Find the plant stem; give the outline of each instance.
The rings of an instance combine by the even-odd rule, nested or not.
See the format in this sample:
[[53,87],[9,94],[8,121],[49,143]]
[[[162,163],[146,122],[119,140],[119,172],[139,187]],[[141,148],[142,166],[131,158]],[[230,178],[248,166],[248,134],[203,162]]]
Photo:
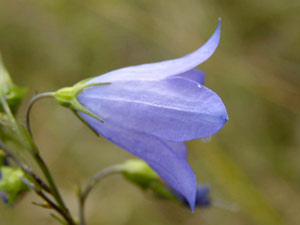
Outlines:
[[[20,162],[16,156],[0,141],[0,147],[6,154],[9,157],[28,175],[37,183],[45,190],[48,192],[50,192],[50,191],[49,187],[45,184],[43,184],[40,178],[35,174],[26,166]],[[36,192],[38,196],[39,196],[47,202],[51,208],[58,212],[61,215],[67,220],[67,219],[62,210],[50,199],[42,192],[42,190],[35,185],[31,183],[28,181],[24,181],[24,183],[25,183]]]
[[6,155],[12,159],[16,164],[17,165],[28,175],[44,190],[49,193],[51,192],[50,188],[32,171],[25,165],[19,160],[18,159],[0,140],[0,148],[4,151]]
[[54,218],[56,220],[61,224],[63,225],[67,225],[63,220],[54,214],[50,213],[50,216]]
[[33,97],[32,97],[25,110],[24,122],[27,130],[32,137],[32,133],[30,127],[30,112],[34,104],[34,103],[43,98],[54,97],[52,96],[56,93],[54,92],[44,92],[46,93],[41,93],[36,95]]
[[104,169],[100,171],[91,178],[88,184],[82,192],[80,188],[79,191],[79,211],[80,221],[80,225],[85,225],[84,209],[86,200],[89,194],[96,184],[105,177],[114,174],[119,173],[123,171],[123,166],[122,165],[118,165]]
[[25,184],[36,192],[36,194],[42,198],[48,205],[40,205],[38,206],[49,208],[54,210],[62,216],[67,221],[69,221],[69,218],[64,213],[59,206],[55,204],[52,200],[45,195],[42,190],[38,188],[33,184],[29,181],[24,178],[25,179],[22,179]]
[[[33,141],[32,137],[30,134],[30,130],[25,130],[20,127],[12,113],[6,100],[3,96],[1,99],[1,101],[4,109],[12,126],[13,129],[16,133],[22,145],[31,152],[33,157],[43,173],[50,187],[51,193],[52,195],[63,212],[68,220],[67,220],[70,225],[75,225],[75,223],[72,218],[68,209],[65,205],[48,168],[44,161],[41,157],[40,155],[37,147]],[[48,95],[42,95],[41,93],[39,98],[37,97],[33,99],[27,108],[26,117],[30,118],[29,117],[29,113],[32,106],[35,101],[40,98],[43,97],[49,96],[49,93],[44,93]],[[29,122],[29,120],[26,121]]]
[[75,223],[72,218],[68,209],[65,205],[59,192],[48,168],[44,161],[37,152],[34,156],[35,159],[42,171],[48,182],[51,189],[52,193],[54,197],[61,209],[67,217],[70,224],[71,225],[75,224]]

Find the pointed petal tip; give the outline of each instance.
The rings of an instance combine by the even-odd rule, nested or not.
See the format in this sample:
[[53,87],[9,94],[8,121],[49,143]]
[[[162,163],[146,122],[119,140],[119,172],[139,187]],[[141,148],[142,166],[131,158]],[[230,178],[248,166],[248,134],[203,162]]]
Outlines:
[[219,17],[218,20],[218,24],[217,29],[219,32],[220,34],[221,24],[221,17]]
[[195,179],[195,185],[193,185],[193,187],[192,191],[191,191],[187,194],[184,195],[190,207],[192,213],[193,212],[194,212],[195,207],[196,203],[196,199],[197,189],[196,176]]
[[190,204],[191,212],[192,213],[196,212],[195,211],[195,203],[193,206],[191,205]]
[[221,17],[219,17],[218,20],[218,24],[216,29],[214,35],[216,34],[217,35],[219,40],[220,40],[220,36],[221,24]]
[[193,195],[191,199],[188,199],[188,202],[192,213],[193,213],[195,209],[196,197],[196,191],[194,197]]
[[163,61],[162,62],[150,63],[122,68],[112,71],[96,77],[86,82],[89,83],[96,83],[115,82],[119,81],[140,80],[148,81],[153,80],[161,80],[171,76],[178,75],[186,72],[196,67],[204,62],[212,56],[218,46],[220,40],[220,36],[221,18],[218,18],[218,25],[215,31],[205,44],[195,51],[180,58]]

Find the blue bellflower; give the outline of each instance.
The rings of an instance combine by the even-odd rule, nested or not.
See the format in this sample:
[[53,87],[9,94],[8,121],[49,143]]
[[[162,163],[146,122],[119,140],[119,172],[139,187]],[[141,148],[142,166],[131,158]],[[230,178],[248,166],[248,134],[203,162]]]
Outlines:
[[224,125],[228,119],[227,113],[224,104],[218,95],[203,85],[205,76],[203,72],[194,68],[210,57],[218,46],[220,35],[220,20],[216,31],[206,43],[196,51],[181,58],[160,62],[127,67],[112,71],[84,82],[85,87],[76,92],[76,98],[69,101],[67,96],[62,102],[68,100],[70,105],[83,106],[85,110],[79,110],[73,107],[90,127],[99,134],[136,156],[146,161],[152,169],[158,173],[162,179],[186,198],[192,210],[194,209],[197,189],[196,177],[186,159],[187,151],[184,142],[190,140],[208,137],[219,131]]

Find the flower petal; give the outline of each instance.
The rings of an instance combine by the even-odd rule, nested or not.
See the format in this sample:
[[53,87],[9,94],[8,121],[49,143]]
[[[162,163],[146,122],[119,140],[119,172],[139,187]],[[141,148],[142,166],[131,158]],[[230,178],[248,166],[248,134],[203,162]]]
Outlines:
[[86,114],[80,113],[84,120],[97,132],[109,140],[136,156],[146,161],[152,169],[156,171],[163,180],[173,188],[181,193],[188,201],[192,210],[194,210],[196,193],[196,180],[195,175],[186,160],[181,157],[177,152],[172,150],[166,143],[156,137],[139,132],[122,128],[122,124],[116,124],[109,122],[102,123]]
[[181,74],[175,76],[177,77],[177,76],[191,80],[196,82],[202,85],[206,84],[205,83],[205,73],[203,71],[195,69],[191,69],[193,70],[190,70]]
[[196,197],[196,205],[200,207],[206,207],[210,205],[211,204],[210,193],[210,186],[206,184],[207,185],[199,185],[197,186]]
[[[207,207],[211,205],[210,192],[210,186],[206,184],[202,185],[198,184],[200,185],[197,185],[196,197],[195,206],[198,207]],[[186,199],[182,194],[171,188],[172,193],[173,193],[178,200],[180,202],[184,205],[188,206],[189,204]]]
[[173,150],[180,156],[184,159],[187,159],[187,150],[185,145],[184,142],[175,142],[165,141],[165,143],[169,145],[172,150]]
[[138,81],[118,82],[107,85],[99,85],[88,87],[78,94],[78,99],[81,104],[89,110],[101,118],[104,122],[114,122],[126,128],[154,135],[165,140],[179,142],[210,136],[220,130],[226,122],[228,118],[224,104],[217,94],[205,87],[193,81],[178,77],[174,77],[159,81]]
[[209,40],[201,47],[197,50],[183,57],[176,59],[159,62],[126,67],[109,72],[95,78],[91,79],[88,83],[114,82],[118,81],[141,80],[160,80],[165,78],[171,76],[183,73],[192,69],[199,65],[208,59],[214,52],[218,45],[220,38],[220,29],[221,21],[220,19],[216,30]]

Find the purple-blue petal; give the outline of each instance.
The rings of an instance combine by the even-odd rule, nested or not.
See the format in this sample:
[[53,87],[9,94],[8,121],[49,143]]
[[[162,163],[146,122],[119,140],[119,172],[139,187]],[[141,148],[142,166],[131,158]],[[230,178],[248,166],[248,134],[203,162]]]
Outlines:
[[137,81],[117,82],[106,85],[99,85],[88,87],[78,94],[78,100],[83,106],[102,119],[104,123],[109,122],[113,122],[117,124],[121,124],[124,128],[146,133],[153,135],[168,141],[181,142],[211,136],[222,128],[228,119],[227,113],[224,104],[217,94],[205,87],[191,80],[178,77],[174,77],[163,80],[157,81]]
[[[202,185],[198,184],[200,185],[197,185],[196,197],[195,206],[198,207],[207,207],[211,205],[210,190],[210,186],[206,184]],[[171,188],[171,191],[177,199],[177,200],[183,204],[183,205],[188,206],[189,204],[186,199],[182,194]]]
[[197,50],[183,57],[176,59],[153,63],[139,65],[135,66],[131,66],[115,70],[94,78],[87,82],[90,83],[113,82],[119,81],[142,80],[160,80],[165,78],[171,76],[177,75],[188,71],[196,67],[208,59],[214,52],[218,45],[220,38],[220,29],[221,21],[220,19],[216,30],[209,40],[202,46]]
[[178,152],[176,153],[184,159],[187,159],[187,150],[185,145],[184,142],[175,142],[165,141],[166,144],[170,146],[170,148],[176,152]]
[[208,185],[199,185],[197,186],[196,199],[196,206],[201,207],[206,207],[210,205],[211,204],[210,193],[210,186]]
[[202,85],[206,84],[205,83],[205,73],[202,71],[197,69],[194,69],[190,70],[181,74],[175,76],[177,77],[177,76],[191,80],[196,82]]
[[138,157],[146,161],[152,169],[156,171],[163,180],[180,193],[188,200],[190,206],[193,210],[195,205],[196,189],[196,180],[195,175],[186,160],[175,151],[171,149],[170,145],[166,144],[165,142],[154,136],[139,132],[123,128],[121,124],[110,122],[111,121],[102,123],[86,114],[80,113],[83,119],[97,132],[112,142]]

